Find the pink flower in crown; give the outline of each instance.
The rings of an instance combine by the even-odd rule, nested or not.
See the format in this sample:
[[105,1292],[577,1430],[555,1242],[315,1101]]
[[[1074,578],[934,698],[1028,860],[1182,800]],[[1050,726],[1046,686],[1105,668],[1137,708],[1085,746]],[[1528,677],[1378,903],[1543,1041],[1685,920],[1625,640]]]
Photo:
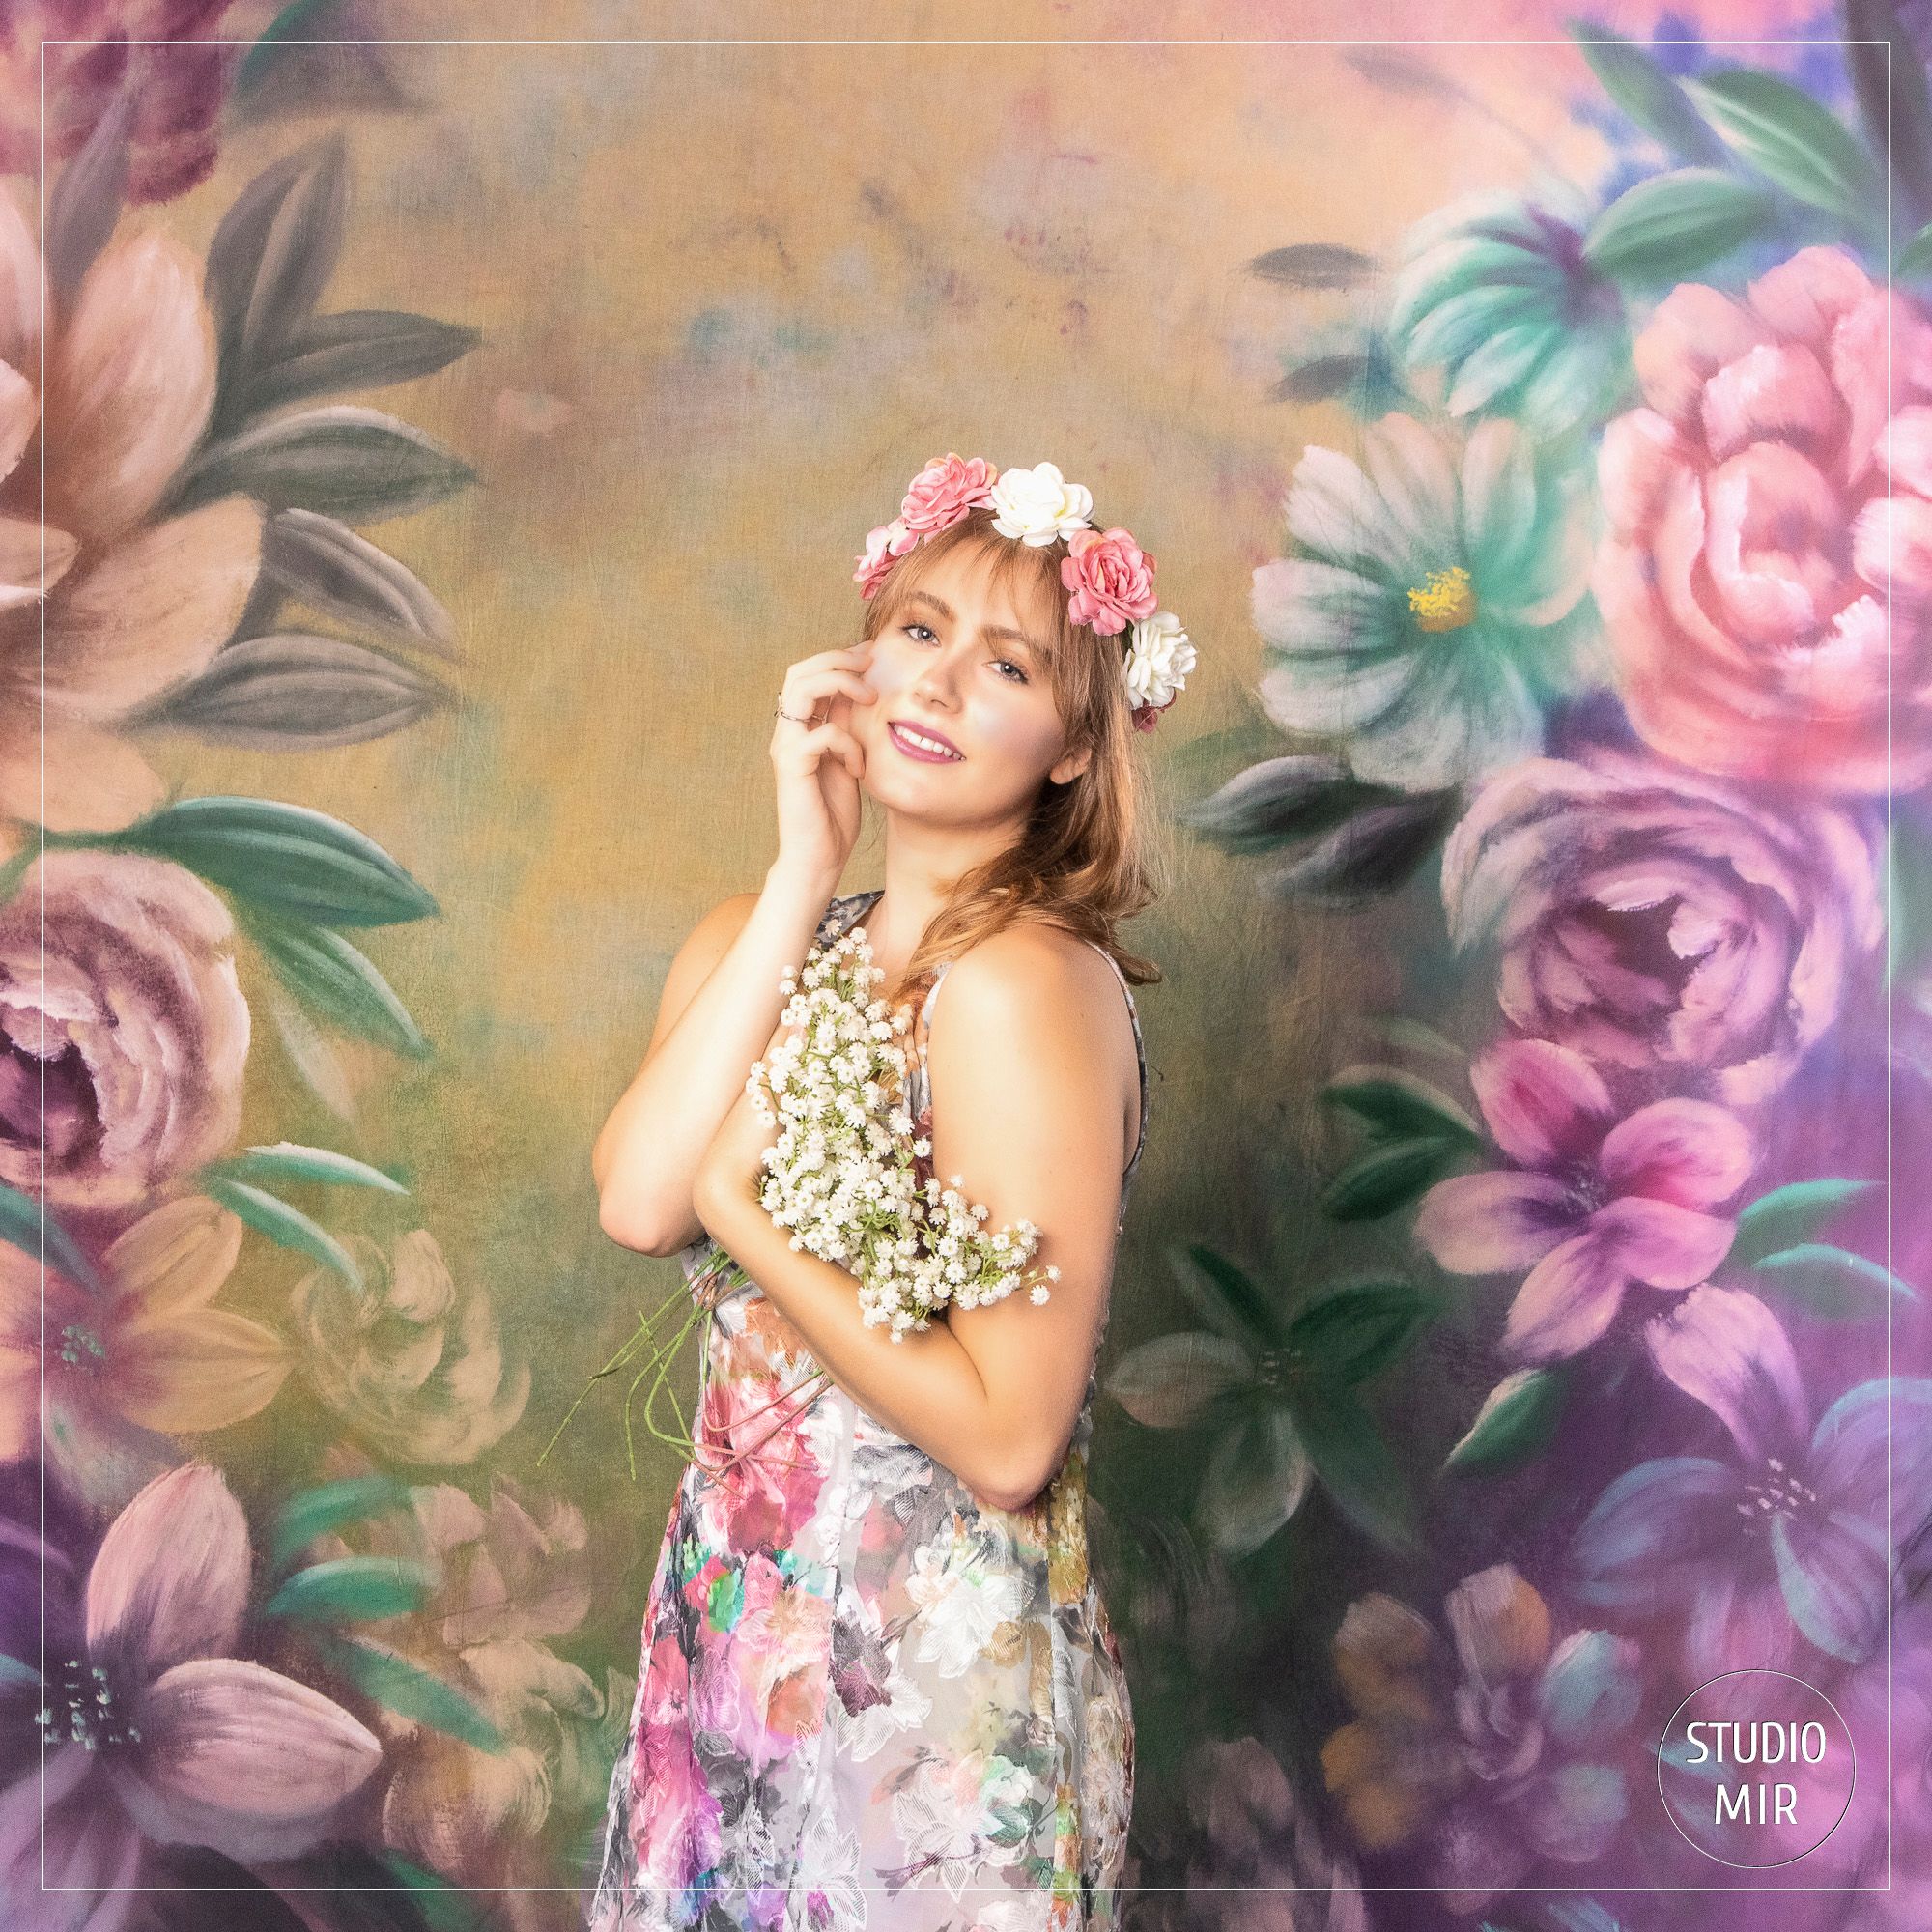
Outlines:
[[994,501],[991,487],[999,471],[982,458],[963,459],[951,452],[946,457],[932,459],[912,482],[903,500],[898,520],[917,541],[942,531],[963,518],[974,507],[990,507]]
[[857,558],[859,567],[854,573],[854,580],[860,583],[862,600],[870,600],[896,559],[914,548],[919,539],[908,530],[902,518],[895,518],[889,524],[874,527],[868,534],[865,553]]
[[1100,533],[1090,528],[1075,531],[1068,540],[1068,554],[1061,562],[1062,582],[1071,593],[1067,614],[1073,623],[1088,623],[1100,635],[1118,635],[1133,620],[1152,615],[1158,603],[1153,586],[1155,558],[1144,552],[1126,529],[1117,526]]

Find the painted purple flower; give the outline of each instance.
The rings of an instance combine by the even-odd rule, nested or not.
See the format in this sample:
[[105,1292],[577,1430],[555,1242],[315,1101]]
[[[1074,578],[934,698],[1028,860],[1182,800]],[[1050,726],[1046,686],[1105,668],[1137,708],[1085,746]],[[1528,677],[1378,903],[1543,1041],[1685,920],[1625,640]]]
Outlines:
[[[218,1471],[195,1463],[168,1472],[145,1487],[106,1531],[84,1586],[83,1639],[66,1656],[51,1654],[41,1719],[49,1743],[45,1760],[0,1796],[0,1901],[37,1896],[40,1889],[43,1793],[48,1883],[89,1890],[137,1886],[146,1844],[207,1844],[243,1862],[291,1855],[311,1846],[328,1828],[335,1805],[366,1780],[380,1761],[381,1744],[361,1723],[324,1694],[261,1665],[233,1657],[249,1585],[250,1555],[245,1519]],[[139,1892],[107,1890],[85,1920],[89,1932],[116,1932],[135,1909]]]
[[1502,1341],[1504,1352],[1520,1362],[1546,1362],[1573,1356],[1604,1335],[1633,1285],[1681,1291],[1696,1287],[1721,1262],[1733,1242],[1735,1221],[1709,1211],[1738,1192],[1755,1162],[1751,1138],[1735,1117],[1712,1102],[1684,1098],[1656,1101],[1623,1117],[1599,1071],[1579,1052],[1548,1040],[1512,1038],[1493,1046],[1473,1061],[1470,1075],[1485,1120],[1514,1168],[1443,1179],[1429,1190],[1419,1208],[1414,1233],[1441,1266],[1465,1275],[1530,1269],[1510,1309]]
[[1577,1601],[1608,1610],[1652,1610],[1683,1626],[1685,1668],[1696,1683],[1739,1667],[1782,1668],[1802,1637],[1832,1656],[1859,1662],[1882,1639],[1889,1584],[1886,1513],[1889,1433],[1892,1542],[1907,1544],[1932,1514],[1932,1378],[1874,1378],[1838,1396],[1805,1438],[1806,1406],[1789,1352],[1755,1357],[1756,1373],[1733,1391],[1733,1431],[1739,1453],[1731,1461],[1683,1455],[1647,1461],[1610,1483],[1577,1532],[1571,1551]]
[[1358,1840],[1371,1852],[1418,1841],[1431,1846],[1430,1884],[1445,1889],[1451,1911],[1473,1912],[1545,1860],[1582,1864],[1600,1856],[1627,1814],[1625,1774],[1605,1758],[1636,1714],[1641,1694],[1636,1645],[1601,1630],[1577,1631],[1557,1640],[1545,1599],[1511,1565],[1502,1562],[1465,1578],[1444,1599],[1453,1657],[1426,1618],[1378,1590],[1350,1604],[1333,1642],[1336,1675],[1357,1717],[1328,1737],[1321,1751],[1323,1773]]
[[1743,1107],[1774,1094],[1836,1016],[1846,969],[1876,946],[1883,928],[1877,858],[1856,818],[1834,806],[1783,798],[1772,810],[1747,789],[1616,747],[1587,746],[1576,760],[1533,758],[1485,782],[1443,845],[1442,889],[1451,938],[1460,949],[1493,929],[1502,952],[1498,990],[1502,1009],[1522,1031],[1571,1046],[1605,1067],[1692,1082],[1711,1098]]

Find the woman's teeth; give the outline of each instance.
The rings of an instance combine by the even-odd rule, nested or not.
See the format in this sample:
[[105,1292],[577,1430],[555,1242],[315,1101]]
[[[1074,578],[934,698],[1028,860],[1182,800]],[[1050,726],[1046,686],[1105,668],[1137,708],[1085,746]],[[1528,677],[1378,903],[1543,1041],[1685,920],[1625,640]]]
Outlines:
[[960,754],[947,747],[903,725],[894,724],[891,728],[899,736],[915,747],[944,757],[956,760]]

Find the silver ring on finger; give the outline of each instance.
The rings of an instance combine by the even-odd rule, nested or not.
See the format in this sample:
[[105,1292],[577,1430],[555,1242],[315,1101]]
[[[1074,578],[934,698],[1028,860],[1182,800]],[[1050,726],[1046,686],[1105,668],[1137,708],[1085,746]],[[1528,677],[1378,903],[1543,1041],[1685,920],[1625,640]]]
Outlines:
[[782,696],[775,709],[775,716],[813,727],[820,722],[817,715],[817,708],[815,704],[808,717],[799,718],[783,709]]

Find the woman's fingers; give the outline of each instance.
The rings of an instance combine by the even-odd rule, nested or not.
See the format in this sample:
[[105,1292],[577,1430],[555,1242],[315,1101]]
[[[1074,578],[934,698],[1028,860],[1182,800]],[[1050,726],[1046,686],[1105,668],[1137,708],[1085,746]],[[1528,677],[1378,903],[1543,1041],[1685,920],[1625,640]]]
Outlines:
[[837,757],[856,779],[864,776],[864,753],[850,731],[829,721],[807,731],[796,743],[796,751],[805,771],[814,770],[827,752]]
[[831,695],[843,695],[860,700],[877,696],[874,689],[858,676],[848,671],[830,669],[804,675],[796,673],[786,687],[788,695],[801,702],[813,701]]

